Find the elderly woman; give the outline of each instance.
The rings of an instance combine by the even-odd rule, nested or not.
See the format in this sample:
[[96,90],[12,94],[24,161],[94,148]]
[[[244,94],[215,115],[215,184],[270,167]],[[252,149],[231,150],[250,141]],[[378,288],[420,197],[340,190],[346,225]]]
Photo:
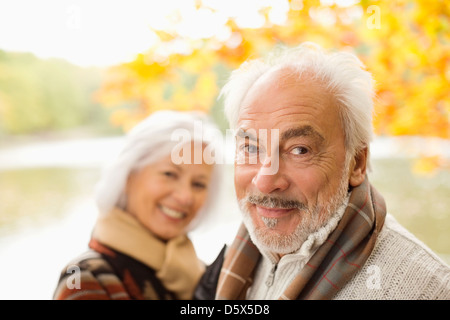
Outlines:
[[219,170],[205,155],[219,152],[214,138],[220,133],[215,126],[198,113],[188,112],[160,111],[153,114],[136,126],[126,137],[123,150],[104,172],[97,188],[96,198],[100,213],[89,244],[90,250],[74,260],[63,270],[53,299],[191,299],[194,289],[204,270],[204,264],[198,259],[192,243],[186,233],[198,226],[212,202],[211,195],[217,193]]

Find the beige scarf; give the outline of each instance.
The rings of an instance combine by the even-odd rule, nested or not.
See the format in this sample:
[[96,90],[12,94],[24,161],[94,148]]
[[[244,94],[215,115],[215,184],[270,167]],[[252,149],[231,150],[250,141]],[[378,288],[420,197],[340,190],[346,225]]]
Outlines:
[[137,220],[130,214],[116,208],[106,215],[99,217],[95,226],[92,236],[100,242],[147,265],[156,271],[156,275],[166,289],[176,294],[179,299],[184,300],[191,299],[196,285],[204,271],[204,264],[197,258],[195,250],[191,241],[185,234],[165,242],[157,238]]

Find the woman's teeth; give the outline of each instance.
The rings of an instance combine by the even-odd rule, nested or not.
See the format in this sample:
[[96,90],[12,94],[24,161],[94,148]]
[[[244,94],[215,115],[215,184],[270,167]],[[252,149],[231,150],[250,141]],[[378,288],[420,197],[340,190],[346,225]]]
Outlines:
[[185,214],[182,212],[174,210],[164,206],[160,206],[160,210],[161,209],[163,213],[172,218],[179,219],[181,219],[185,217]]

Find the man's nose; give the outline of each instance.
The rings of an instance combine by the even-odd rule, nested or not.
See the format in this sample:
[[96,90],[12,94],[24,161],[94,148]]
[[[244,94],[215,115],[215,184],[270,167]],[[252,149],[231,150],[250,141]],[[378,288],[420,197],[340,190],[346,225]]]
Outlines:
[[[253,176],[252,182],[260,192],[267,194],[274,192],[278,192],[286,190],[289,186],[289,180],[283,172],[283,170],[280,162],[275,167],[271,162],[275,160],[268,158],[264,163],[262,163],[254,178]],[[274,166],[276,169],[278,170],[274,170]]]

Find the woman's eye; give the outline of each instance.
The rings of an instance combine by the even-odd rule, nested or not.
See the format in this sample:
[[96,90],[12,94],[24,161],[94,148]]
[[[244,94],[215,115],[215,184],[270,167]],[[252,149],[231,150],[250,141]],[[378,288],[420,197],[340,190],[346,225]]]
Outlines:
[[292,155],[293,154],[296,155],[300,155],[308,153],[308,149],[304,147],[296,147],[291,150]]
[[204,183],[198,182],[194,182],[193,185],[194,188],[199,189],[206,189],[207,187],[208,186]]
[[163,174],[164,175],[167,177],[172,178],[176,178],[176,173],[171,171],[164,171]]

